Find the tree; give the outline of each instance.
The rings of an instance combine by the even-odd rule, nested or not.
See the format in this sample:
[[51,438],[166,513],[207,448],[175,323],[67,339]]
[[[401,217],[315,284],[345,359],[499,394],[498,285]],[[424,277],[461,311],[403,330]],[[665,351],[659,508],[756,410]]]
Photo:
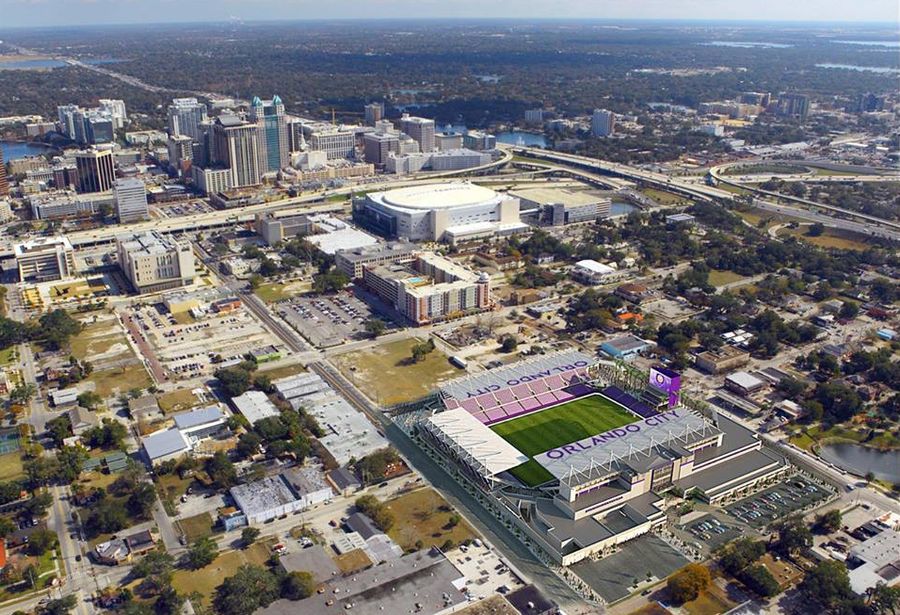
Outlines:
[[711,576],[708,568],[700,564],[695,563],[691,563],[681,569],[667,579],[667,587],[671,598],[677,604],[682,604],[688,602],[697,598],[701,592],[707,588],[711,581]]
[[221,615],[250,615],[260,608],[267,606],[280,595],[277,577],[262,567],[246,564],[241,566],[233,576],[229,577],[217,588],[213,603],[217,612]]
[[776,529],[778,536],[775,545],[776,549],[785,556],[790,556],[799,551],[809,548],[812,544],[812,534],[810,529],[801,516],[797,515],[793,515],[784,519],[776,525]]
[[215,378],[218,379],[222,387],[230,397],[235,397],[241,395],[250,389],[252,385],[252,381],[250,371],[239,366],[230,367],[217,369],[214,373]]
[[55,533],[45,529],[38,529],[29,536],[28,547],[28,554],[35,556],[40,556],[49,550],[55,547],[57,541],[57,537]]
[[750,566],[739,574],[739,580],[752,591],[763,597],[770,597],[779,593],[780,589],[779,584],[766,567],[760,564]]
[[44,605],[41,611],[44,615],[65,615],[73,609],[74,609],[77,604],[77,596],[73,593],[58,599],[51,600]]
[[92,538],[105,533],[114,533],[126,527],[128,522],[127,512],[123,504],[113,499],[103,499],[93,506],[84,522],[85,533]]
[[41,316],[38,323],[39,325],[37,336],[49,350],[58,350],[65,346],[71,337],[79,333],[83,328],[81,323],[73,318],[66,310],[58,309]]
[[236,450],[237,454],[242,458],[247,458],[256,454],[259,450],[259,448],[262,443],[262,438],[254,432],[244,432],[238,439]]
[[868,603],[871,609],[879,615],[895,615],[900,605],[900,586],[891,587],[882,582],[880,582],[868,591]]
[[207,536],[199,539],[191,545],[186,555],[186,560],[189,567],[196,570],[204,567],[212,563],[216,558],[218,554],[218,547],[215,541],[211,537]]
[[376,338],[383,334],[386,328],[386,324],[379,318],[372,317],[372,318],[367,319],[364,326],[366,331],[372,338]]
[[15,524],[7,517],[0,517],[0,538],[3,538],[15,531],[17,529]]
[[841,319],[846,319],[848,320],[856,317],[859,313],[860,309],[858,304],[854,302],[850,301],[844,301],[840,309],[838,314]]
[[103,398],[95,392],[91,391],[86,391],[77,396],[76,400],[79,405],[89,410],[94,410],[103,402]]
[[242,530],[241,537],[243,543],[247,546],[253,544],[261,533],[258,528],[248,526]]
[[174,558],[166,551],[162,549],[158,549],[148,553],[133,567],[132,572],[136,577],[145,579],[144,586],[153,591],[159,592],[170,586],[173,574],[174,564]]
[[315,579],[311,573],[304,571],[294,571],[289,573],[283,578],[281,586],[281,597],[291,600],[301,600],[310,596],[315,592],[316,588]]
[[812,224],[811,224],[806,234],[811,237],[817,237],[822,235],[825,230],[825,226],[821,223],[817,222]]
[[10,402],[17,403],[26,404],[32,399],[37,392],[37,388],[35,384],[31,383],[23,383],[13,389],[9,394]]
[[216,487],[222,489],[228,488],[237,483],[237,473],[232,462],[228,458],[226,453],[222,451],[217,451],[214,455],[206,460],[204,469],[213,481]]
[[395,450],[389,447],[386,447],[369,454],[356,462],[355,467],[364,482],[367,483],[379,482],[383,480],[390,465],[399,461],[399,456]]
[[81,472],[84,463],[89,456],[86,450],[80,446],[69,447],[64,445],[58,453],[56,458],[58,473],[58,477],[60,481],[68,484],[76,480]]
[[818,612],[834,610],[840,605],[853,598],[854,594],[850,585],[847,568],[842,562],[831,560],[821,561],[814,569],[808,571],[798,588],[810,612]]
[[149,519],[157,498],[155,490],[152,485],[145,482],[140,482],[135,488],[129,496],[126,502],[126,507],[131,516],[140,519]]
[[508,335],[503,338],[501,345],[502,352],[507,353],[513,352],[518,347],[518,341],[513,335]]
[[762,541],[747,537],[743,537],[736,540],[729,546],[721,557],[719,562],[723,569],[732,575],[736,575],[760,558],[766,552],[766,544]]
[[839,530],[842,524],[842,515],[840,509],[832,509],[823,514],[815,516],[814,527],[818,533],[829,534],[838,530]]
[[71,426],[71,421],[67,415],[62,415],[49,420],[45,425],[47,432],[57,447],[61,447],[64,440],[72,435]]
[[182,611],[182,607],[186,599],[180,595],[170,584],[162,589],[154,605],[154,612],[158,615],[179,615]]

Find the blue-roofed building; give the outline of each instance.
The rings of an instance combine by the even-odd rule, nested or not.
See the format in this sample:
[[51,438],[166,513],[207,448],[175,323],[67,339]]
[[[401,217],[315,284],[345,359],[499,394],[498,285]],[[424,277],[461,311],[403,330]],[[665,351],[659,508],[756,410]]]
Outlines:
[[629,334],[606,341],[599,347],[602,352],[611,357],[617,359],[629,360],[654,345],[654,343],[630,334]]
[[173,415],[175,426],[185,437],[188,441],[193,443],[204,438],[209,437],[225,428],[226,416],[218,406],[213,405]]
[[177,429],[173,428],[156,432],[142,439],[142,448],[147,461],[152,465],[156,465],[172,459],[177,459],[191,451],[191,445],[182,433]]

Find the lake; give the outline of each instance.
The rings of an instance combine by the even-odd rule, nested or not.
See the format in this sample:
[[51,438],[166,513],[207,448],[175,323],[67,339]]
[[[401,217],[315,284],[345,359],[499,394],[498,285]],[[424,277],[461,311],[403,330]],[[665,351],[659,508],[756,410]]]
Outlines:
[[887,41],[843,40],[833,40],[834,43],[855,45],[868,46],[895,47],[900,47],[900,41]]
[[[15,60],[5,61],[0,61],[0,70],[6,69],[17,70],[32,70],[57,68],[66,66],[66,62],[50,58],[42,59]],[[120,61],[116,59],[100,59],[98,60],[85,60],[86,64],[98,65],[112,63]]]
[[900,74],[900,69],[891,67],[862,66],[846,64],[824,63],[820,63],[815,66],[820,68],[841,69],[865,72],[871,72],[885,74],[897,73]]
[[900,483],[900,450],[883,451],[853,443],[841,442],[824,445],[819,448],[819,456],[823,459],[855,474],[862,476],[871,471],[876,478],[893,483]]
[[30,143],[11,141],[0,141],[0,147],[2,147],[4,161],[30,156],[34,156],[55,151],[54,147],[38,143]]
[[794,47],[790,44],[786,44],[766,42],[746,41],[712,41],[710,42],[700,43],[700,45],[707,46],[712,46],[736,48],[763,48],[780,49]]
[[547,143],[545,137],[541,134],[522,131],[508,131],[496,134],[497,142],[512,145],[522,145],[530,147],[534,147],[547,148]]

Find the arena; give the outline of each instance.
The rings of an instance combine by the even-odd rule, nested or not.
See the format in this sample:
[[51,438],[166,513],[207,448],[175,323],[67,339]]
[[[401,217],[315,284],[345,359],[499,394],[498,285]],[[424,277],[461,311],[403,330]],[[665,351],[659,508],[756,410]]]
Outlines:
[[607,553],[617,545],[665,523],[666,493],[672,490],[695,495],[714,505],[729,500],[789,472],[786,460],[764,448],[752,431],[681,395],[679,374],[658,367],[646,375],[620,364],[600,362],[583,353],[569,349],[448,382],[440,391],[441,409],[423,414],[417,425],[423,442],[453,461],[462,479],[478,486],[503,507],[508,517],[553,559],[564,565]]
[[370,193],[354,203],[354,215],[358,222],[387,237],[402,238],[412,241],[444,241],[454,244],[461,241],[489,238],[500,235],[509,235],[527,230],[528,226],[519,220],[519,200],[478,185],[465,182],[449,182]]

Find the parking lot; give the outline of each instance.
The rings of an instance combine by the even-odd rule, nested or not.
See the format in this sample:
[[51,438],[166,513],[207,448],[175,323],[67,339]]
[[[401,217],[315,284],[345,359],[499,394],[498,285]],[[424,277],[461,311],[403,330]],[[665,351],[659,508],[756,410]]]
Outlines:
[[588,559],[574,564],[570,569],[576,574],[598,594],[610,603],[617,601],[636,591],[633,586],[635,581],[645,582],[649,574],[652,579],[663,579],[688,563],[688,559],[656,535],[644,534],[627,543],[620,551],[596,561]]
[[312,297],[295,297],[277,304],[276,309],[278,314],[304,337],[318,348],[338,345],[349,339],[359,338],[365,331],[365,322],[372,316],[369,307],[362,301],[348,292],[342,292],[332,296]]
[[721,521],[712,515],[707,515],[703,517],[685,525],[682,529],[686,532],[690,533],[697,543],[705,543],[709,551],[713,551],[722,545],[741,536],[742,532],[741,527]]
[[164,203],[155,205],[156,209],[161,212],[167,217],[175,217],[194,214],[207,213],[215,210],[213,207],[201,200],[173,203]]
[[773,522],[795,513],[802,512],[814,507],[829,498],[833,494],[828,488],[802,477],[795,476],[752,496],[729,505],[725,510],[731,516],[757,529],[761,529]]
[[160,304],[130,308],[129,314],[138,329],[141,341],[148,345],[154,357],[168,373],[179,379],[209,376],[220,363],[241,359],[253,350],[272,345],[278,346],[278,341],[249,313],[243,309],[218,314],[208,313],[200,320],[190,320],[180,322]]

